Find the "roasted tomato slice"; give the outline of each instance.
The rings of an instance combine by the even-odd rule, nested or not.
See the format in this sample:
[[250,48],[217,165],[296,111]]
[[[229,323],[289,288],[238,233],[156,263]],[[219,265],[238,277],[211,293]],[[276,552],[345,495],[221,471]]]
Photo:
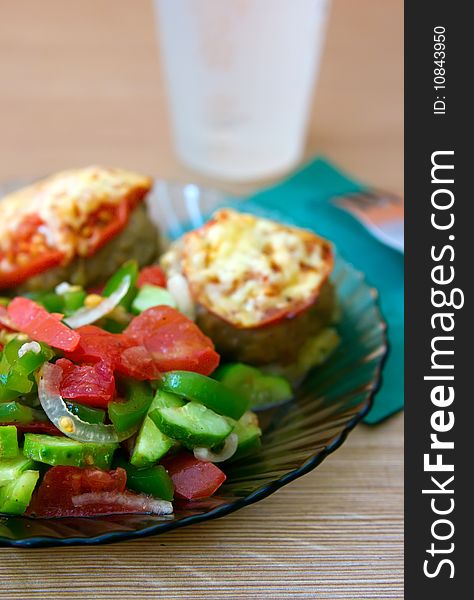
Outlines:
[[110,333],[95,326],[91,325],[76,329],[81,338],[75,351],[65,353],[66,357],[75,362],[89,362],[94,363],[105,360],[111,366],[112,370],[125,376],[132,377],[139,380],[155,379],[159,376],[159,372],[148,350],[125,335]]
[[7,311],[15,328],[19,331],[26,334],[33,340],[46,343],[55,348],[66,351],[72,351],[77,347],[80,337],[78,333],[67,327],[60,321],[61,315],[51,314],[42,307],[30,299],[22,297],[16,297],[8,306]]
[[133,319],[124,332],[125,336],[144,346],[152,355],[156,365],[160,371],[181,370],[194,371],[206,375],[212,373],[219,364],[219,356],[214,349],[213,342],[201,332],[197,325],[175,309],[167,306],[159,306],[148,309]]
[[166,277],[165,273],[161,267],[157,265],[153,265],[144,268],[141,270],[136,284],[139,289],[145,284],[152,285],[160,287],[166,287]]
[[163,460],[162,463],[168,471],[175,488],[175,496],[189,500],[202,499],[213,495],[226,479],[226,475],[213,463],[200,461],[192,455],[188,453],[183,452],[171,457]]
[[106,408],[115,395],[115,381],[113,372],[111,366],[103,360],[91,365],[76,365],[66,359],[58,359],[57,364],[63,369],[63,378],[60,385],[60,393],[63,398],[80,402],[87,405],[100,408]]
[[64,258],[64,254],[56,249],[48,246],[43,235],[39,231],[39,227],[44,223],[38,215],[28,215],[17,228],[7,254],[3,256],[0,250],[0,260],[5,257],[10,265],[9,269],[0,269],[0,289],[14,287],[20,284],[30,277],[41,273],[60,264]]
[[38,517],[86,516],[90,514],[98,514],[98,510],[93,513],[89,512],[85,515],[81,507],[76,507],[73,502],[73,498],[83,494],[124,493],[126,485],[126,471],[120,467],[112,471],[105,471],[94,468],[85,468],[62,466],[54,466],[47,471],[39,487],[34,494],[27,512]]
[[84,232],[88,232],[87,243],[87,255],[92,256],[99,249],[124,229],[127,224],[131,208],[127,202],[123,202],[115,206],[102,207],[96,213],[92,214],[84,228]]

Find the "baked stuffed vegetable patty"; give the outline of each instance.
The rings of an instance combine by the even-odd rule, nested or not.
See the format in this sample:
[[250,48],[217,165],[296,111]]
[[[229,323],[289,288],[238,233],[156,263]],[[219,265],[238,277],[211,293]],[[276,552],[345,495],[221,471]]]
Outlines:
[[153,184],[150,178],[124,170],[93,166],[83,169],[64,171],[6,196],[0,200],[0,289],[15,289],[31,290],[51,288],[63,281],[86,286],[102,281],[114,272],[126,258],[136,258],[141,266],[150,262],[155,258],[158,248],[157,232],[148,218],[142,202]]
[[295,361],[303,344],[311,337],[322,331],[332,319],[335,304],[333,288],[328,279],[333,267],[333,254],[329,242],[310,232],[246,214],[226,209],[217,212],[206,225],[187,234],[172,246],[160,262],[170,278],[178,272],[185,278],[196,306],[198,326],[214,341],[219,352],[227,358],[257,365],[276,363],[287,365]]

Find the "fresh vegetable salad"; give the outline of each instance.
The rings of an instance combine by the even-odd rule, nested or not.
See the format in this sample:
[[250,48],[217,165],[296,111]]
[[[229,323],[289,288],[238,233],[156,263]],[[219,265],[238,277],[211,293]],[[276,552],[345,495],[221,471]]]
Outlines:
[[253,366],[238,363],[219,366],[220,358],[212,342],[193,321],[192,307],[185,294],[176,293],[176,285],[168,286],[164,272],[156,265],[139,270],[137,263],[129,260],[100,289],[90,290],[63,282],[51,291],[29,292],[24,295],[0,299],[0,512],[38,517],[92,516],[101,514],[134,513],[173,514],[173,500],[196,500],[213,495],[225,481],[225,463],[259,450],[261,432],[253,407],[272,399],[287,400],[293,395],[289,384],[283,377],[265,374]]

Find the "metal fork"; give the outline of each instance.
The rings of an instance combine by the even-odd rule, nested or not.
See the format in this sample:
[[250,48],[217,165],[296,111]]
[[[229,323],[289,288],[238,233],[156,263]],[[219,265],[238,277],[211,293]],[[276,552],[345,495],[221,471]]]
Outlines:
[[398,197],[389,193],[372,190],[339,197],[333,200],[334,204],[353,215],[358,221],[362,223],[371,234],[383,243],[402,253],[404,252],[404,246],[403,201]]

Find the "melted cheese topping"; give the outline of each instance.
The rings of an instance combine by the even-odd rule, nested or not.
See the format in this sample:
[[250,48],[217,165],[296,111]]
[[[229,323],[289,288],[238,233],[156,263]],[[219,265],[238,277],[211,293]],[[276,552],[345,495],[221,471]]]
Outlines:
[[292,316],[313,303],[332,268],[332,252],[328,242],[308,231],[282,225],[273,221],[225,209],[217,212],[209,223],[200,229],[188,234],[163,257],[162,264],[170,274],[180,269],[188,280],[194,299],[209,310],[237,327],[244,328],[257,327],[280,316]]
[[92,166],[84,169],[64,171],[6,196],[0,200],[0,269],[8,270],[9,266],[1,256],[8,253],[18,227],[33,215],[44,223],[38,227],[38,233],[47,245],[64,253],[66,263],[77,254],[87,255],[87,249],[83,239],[83,229],[86,225],[90,216],[103,208],[113,207],[123,202],[135,203],[143,197],[151,187],[151,179],[124,170]]

